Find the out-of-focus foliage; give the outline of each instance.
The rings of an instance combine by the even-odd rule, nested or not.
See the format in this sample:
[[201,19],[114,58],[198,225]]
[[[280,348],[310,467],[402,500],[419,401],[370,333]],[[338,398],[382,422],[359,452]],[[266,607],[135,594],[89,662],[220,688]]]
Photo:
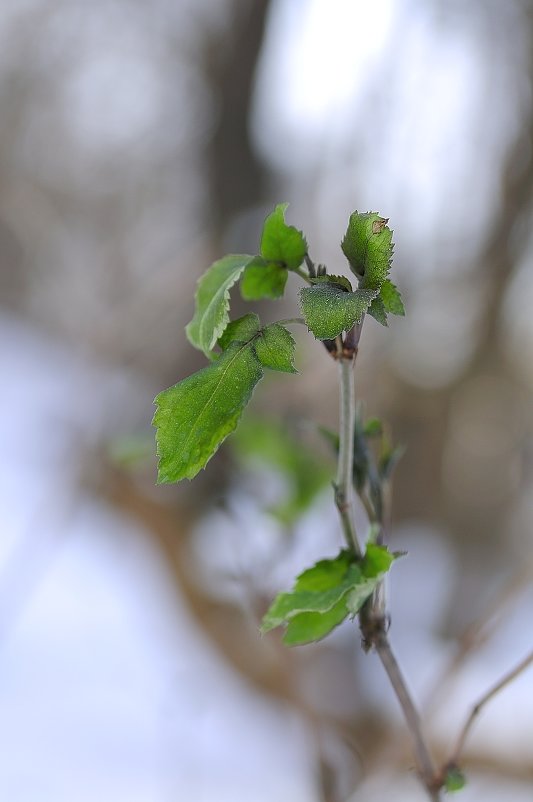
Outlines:
[[283,478],[283,488],[285,496],[280,502],[270,508],[270,512],[282,522],[288,525],[294,524],[311,506],[321,491],[331,483],[334,473],[333,460],[330,464],[291,432],[290,427],[266,418],[256,418],[248,416],[244,418],[232,441],[235,452],[245,465],[253,462],[271,467],[280,473]]

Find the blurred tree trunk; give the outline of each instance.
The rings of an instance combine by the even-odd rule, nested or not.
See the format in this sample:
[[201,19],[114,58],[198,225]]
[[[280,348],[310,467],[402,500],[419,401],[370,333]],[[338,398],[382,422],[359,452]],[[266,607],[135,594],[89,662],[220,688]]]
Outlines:
[[255,73],[261,49],[270,0],[256,0],[252,3],[242,0],[235,0],[232,11],[233,15],[232,28],[229,37],[226,30],[207,41],[205,51],[205,69],[208,81],[219,109],[217,126],[208,148],[207,157],[209,165],[209,194],[215,238],[219,238],[235,215],[255,205],[262,199],[265,180],[265,170],[255,151],[250,137],[249,122],[254,90]]

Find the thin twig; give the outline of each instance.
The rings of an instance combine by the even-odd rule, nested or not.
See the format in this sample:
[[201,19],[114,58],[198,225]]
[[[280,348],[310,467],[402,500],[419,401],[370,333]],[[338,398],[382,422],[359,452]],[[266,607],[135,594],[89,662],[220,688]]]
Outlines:
[[386,633],[382,630],[374,639],[373,644],[387,674],[403,712],[413,743],[415,755],[420,776],[428,795],[432,802],[440,802],[441,798],[434,763],[425,739],[418,713],[390,644]]
[[355,531],[353,501],[353,445],[355,421],[355,396],[353,372],[354,360],[341,357],[338,361],[339,369],[340,397],[339,446],[337,469],[337,475],[335,485],[335,500],[341,520],[346,541],[356,555],[361,556],[361,552]]
[[460,733],[457,743],[450,760],[450,764],[458,765],[467,737],[474,722],[483,707],[496,695],[524,671],[533,663],[533,650],[531,650],[528,655],[499,681],[486,692],[473,707]]
[[[365,648],[374,647],[384,667],[401,707],[414,744],[414,750],[420,778],[432,802],[440,802],[440,779],[437,775],[432,758],[423,733],[419,716],[387,637],[384,595],[381,588],[367,604],[363,606],[359,618]],[[357,541],[353,521],[353,475],[355,416],[355,394],[353,372],[363,325],[362,321],[345,334],[342,350],[337,347],[340,375],[340,419],[338,469],[336,487],[336,501],[348,542],[360,556],[360,548]],[[374,519],[371,508],[367,508],[369,519]]]
[[443,699],[449,696],[451,684],[456,681],[458,673],[468,656],[483,645],[492,637],[504,618],[506,608],[515,601],[533,575],[533,559],[521,565],[520,569],[511,576],[493,598],[489,600],[484,609],[482,615],[465,629],[458,639],[457,650],[443,670],[434,682],[425,702],[422,707],[427,717],[431,716],[438,707]]
[[[402,710],[413,743],[416,762],[420,779],[426,790],[431,802],[440,802],[441,780],[436,771],[435,765],[424,735],[419,714],[391,646],[387,634],[387,620],[385,590],[383,581],[381,581],[372,595],[363,606],[359,615],[360,626],[363,638],[363,647],[367,650],[374,647],[383,665]],[[358,493],[367,513],[370,524],[377,524],[380,528],[378,542],[384,543],[384,521],[386,514],[386,506],[380,497],[379,509],[376,509],[364,490]],[[378,484],[379,480],[377,476],[370,477]],[[372,464],[370,458],[367,463]]]

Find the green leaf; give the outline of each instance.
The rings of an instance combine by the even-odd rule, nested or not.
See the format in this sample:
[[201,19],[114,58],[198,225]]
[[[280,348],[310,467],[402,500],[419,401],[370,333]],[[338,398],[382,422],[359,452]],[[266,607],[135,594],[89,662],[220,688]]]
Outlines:
[[303,571],[296,579],[295,588],[296,591],[314,591],[321,592],[335,586],[342,581],[348,570],[353,563],[350,553],[344,548],[335,559],[323,559],[310,568]]
[[405,315],[405,311],[402,299],[400,293],[397,288],[389,279],[385,279],[380,291],[380,297],[386,311],[396,315],[403,316]]
[[295,587],[295,590],[289,593],[282,593],[277,596],[263,620],[262,631],[266,632],[289,620],[298,614],[306,612],[325,613],[331,610],[361,578],[361,570],[353,563],[347,570],[343,579],[333,586],[320,590],[298,590],[298,583]]
[[390,552],[385,546],[380,546],[370,542],[367,544],[362,569],[364,576],[370,578],[375,578],[389,571],[395,559],[395,555]]
[[363,605],[372,594],[377,587],[380,581],[378,578],[368,577],[363,577],[360,581],[347,595],[345,602],[349,614],[354,616],[358,613]]
[[289,620],[283,639],[284,643],[289,646],[304,645],[308,643],[319,641],[327,635],[347,618],[349,612],[343,598],[326,613],[302,613],[295,616]]
[[457,766],[448,766],[444,780],[444,787],[446,791],[452,793],[462,790],[466,785],[466,778],[462,771]]
[[348,228],[341,244],[342,249],[350,264],[351,269],[360,279],[360,289],[374,289],[379,291],[389,271],[393,253],[392,232],[387,225],[388,220],[380,217],[376,212],[370,212],[361,214],[356,211],[350,217]]
[[297,645],[318,640],[326,635],[350,614],[355,615],[377,587],[383,576],[390,568],[396,557],[385,547],[369,542],[363,560],[357,563],[348,551],[344,550],[335,558],[321,561],[299,575],[292,591],[278,595],[264,617],[261,630],[266,632],[282,624],[288,625],[283,642],[289,645]]
[[278,323],[268,325],[264,328],[254,342],[254,347],[258,358],[263,366],[271,369],[284,372],[298,373],[293,364],[294,360],[295,342],[291,334],[285,327]]
[[350,589],[361,574],[360,568],[352,562],[348,551],[341,551],[339,555],[333,559],[322,560],[298,576],[292,592],[279,594],[274,601],[264,617],[261,628],[262,632],[266,632],[289,620],[300,613],[324,613],[330,611]]
[[206,464],[226,437],[235,429],[243,409],[248,402],[257,383],[263,376],[262,368],[251,345],[233,344],[228,347],[215,362],[159,394],[154,401],[157,407],[153,422],[157,429],[156,437],[159,459],[158,483],[176,482],[184,478],[192,479]]
[[262,257],[269,262],[278,262],[289,269],[297,269],[302,263],[307,252],[307,243],[302,233],[292,226],[288,226],[285,222],[285,214],[288,204],[284,203],[276,206],[274,211],[266,218],[263,229],[260,248]]
[[365,602],[375,590],[383,577],[390,569],[393,563],[397,558],[397,554],[392,554],[386,547],[377,545],[371,541],[367,542],[365,554],[361,566],[361,579],[348,594],[345,601],[350,614],[355,615],[357,614]]
[[246,268],[240,284],[241,294],[244,300],[249,301],[259,300],[263,298],[276,299],[283,295],[288,276],[288,271],[286,267],[275,262],[268,262],[260,257],[256,257]]
[[330,284],[319,284],[315,286],[300,289],[300,301],[302,313],[306,323],[317,339],[333,339],[343,331],[349,331],[355,324],[360,322],[372,300],[377,294],[377,290],[359,289],[354,292],[347,292]]
[[223,333],[229,321],[229,291],[238,279],[253,257],[245,254],[235,255],[231,254],[215,262],[199,280],[195,297],[196,301],[195,315],[186,328],[187,337],[193,346],[202,350],[208,357],[217,340]]
[[228,346],[235,342],[246,343],[250,341],[258,332],[260,328],[260,321],[258,316],[254,313],[249,313],[233,321],[230,322],[219,339],[218,343],[222,350],[226,350]]

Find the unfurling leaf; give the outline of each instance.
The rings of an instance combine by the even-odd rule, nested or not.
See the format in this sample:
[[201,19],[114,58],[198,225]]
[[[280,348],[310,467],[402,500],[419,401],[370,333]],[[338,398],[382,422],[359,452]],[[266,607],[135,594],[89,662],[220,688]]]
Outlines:
[[340,288],[328,283],[321,283],[311,287],[303,288],[300,292],[300,301],[302,313],[306,323],[317,339],[333,339],[343,331],[349,331],[355,324],[360,322],[373,299],[377,294],[379,290],[359,289],[354,292],[347,292]]
[[321,561],[298,576],[292,591],[278,595],[264,617],[261,628],[264,633],[283,624],[287,625],[284,641],[287,645],[300,645],[321,639],[348,616],[357,614],[364,603],[368,599],[390,567],[395,558],[385,547],[369,543],[363,561],[356,561],[348,551],[344,550],[335,558]]
[[155,400],[157,407],[153,422],[157,429],[156,437],[159,460],[158,483],[177,482],[184,478],[192,479],[206,464],[224,440],[235,428],[245,406],[248,402],[256,385],[263,375],[263,370],[252,345],[235,343],[227,348],[215,362],[159,394]]
[[307,249],[307,244],[304,235],[294,227],[286,225],[284,217],[288,204],[284,203],[276,206],[274,211],[266,218],[263,229],[260,248],[261,256],[268,262],[277,262],[289,269],[297,269],[303,262]]
[[295,341],[290,333],[285,327],[278,323],[274,323],[265,327],[260,333],[254,341],[254,347],[258,358],[263,366],[273,370],[292,373],[297,373],[294,364]]
[[282,265],[275,262],[269,262],[257,256],[246,268],[240,284],[241,294],[244,300],[248,301],[259,300],[264,298],[275,299],[283,295],[288,276],[288,269]]
[[392,232],[387,225],[388,220],[380,217],[376,212],[362,213],[354,212],[350,217],[348,228],[341,244],[342,249],[350,264],[351,269],[360,279],[360,289],[373,289],[379,291],[389,272],[393,251]]
[[225,329],[229,321],[229,291],[238,279],[253,257],[249,255],[228,255],[214,263],[199,280],[195,297],[196,301],[195,313],[193,318],[186,328],[186,334],[192,345],[201,350],[208,356]]

